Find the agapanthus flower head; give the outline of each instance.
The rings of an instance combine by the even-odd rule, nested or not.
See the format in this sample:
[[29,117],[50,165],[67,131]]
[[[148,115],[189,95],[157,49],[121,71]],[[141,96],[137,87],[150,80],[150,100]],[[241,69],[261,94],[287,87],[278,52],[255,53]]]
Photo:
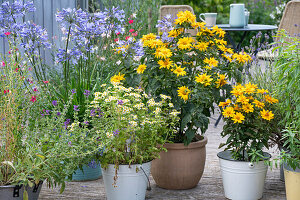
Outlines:
[[45,48],[50,49],[52,45],[51,44],[48,39],[48,34],[46,30],[40,26],[32,23],[30,22],[25,22],[20,30],[18,34],[19,34],[22,39],[21,45],[28,54],[32,55],[39,54],[38,52],[40,48]]

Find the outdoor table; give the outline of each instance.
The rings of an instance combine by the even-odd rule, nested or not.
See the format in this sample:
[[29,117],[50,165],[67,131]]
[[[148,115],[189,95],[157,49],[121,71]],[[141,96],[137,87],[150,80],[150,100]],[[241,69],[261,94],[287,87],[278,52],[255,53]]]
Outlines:
[[[228,24],[217,24],[218,27],[224,29],[222,30],[226,31],[226,36],[233,47],[234,51],[234,52],[239,53],[241,50],[241,46],[244,40],[250,31],[268,31],[275,30],[279,27],[272,25],[254,24],[248,24],[248,26],[242,27],[230,27],[230,25]],[[244,32],[241,39],[238,43],[237,45],[230,35],[229,32]],[[215,126],[217,126],[222,117],[222,113],[218,118],[215,124]],[[265,38],[263,36],[261,43],[261,44],[264,42]],[[256,55],[258,51],[259,50],[255,50],[254,55]]]
[[[217,24],[218,27],[223,29],[227,33],[226,35],[233,48],[235,52],[240,52],[242,43],[247,35],[250,31],[266,31],[275,30],[279,27],[272,25],[254,24],[248,24],[248,26],[242,27],[230,27],[230,25],[228,24]],[[229,32],[244,32],[240,41],[239,41],[237,45],[230,35]],[[261,39],[263,40],[262,43],[263,43],[265,38]]]

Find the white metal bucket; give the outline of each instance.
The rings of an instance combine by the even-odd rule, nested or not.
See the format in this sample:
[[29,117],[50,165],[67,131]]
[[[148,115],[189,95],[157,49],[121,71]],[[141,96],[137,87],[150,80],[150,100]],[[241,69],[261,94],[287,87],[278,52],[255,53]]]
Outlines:
[[151,166],[151,162],[140,164],[131,165],[129,169],[129,165],[120,165],[117,174],[117,179],[116,184],[114,187],[115,165],[109,165],[107,169],[102,168],[102,174],[104,182],[107,198],[109,200],[144,200],[145,198],[148,181]]
[[218,154],[222,175],[225,197],[234,200],[257,200],[263,197],[264,184],[268,166],[264,164],[264,160],[257,163],[254,163],[242,161],[236,161],[232,159],[229,151],[225,151],[218,153]]

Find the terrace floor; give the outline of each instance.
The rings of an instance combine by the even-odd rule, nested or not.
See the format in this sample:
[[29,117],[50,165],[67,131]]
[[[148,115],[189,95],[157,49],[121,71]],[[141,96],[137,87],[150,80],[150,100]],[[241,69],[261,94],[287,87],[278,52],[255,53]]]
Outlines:
[[[187,190],[167,190],[159,188],[151,177],[151,183],[152,191],[147,191],[146,198],[148,200],[196,200],[200,199],[207,200],[227,200],[224,196],[222,182],[221,174],[218,161],[217,153],[222,150],[218,149],[219,143],[223,140],[220,136],[220,132],[222,131],[223,121],[221,121],[217,127],[213,127],[218,116],[217,112],[212,118],[206,136],[208,137],[206,165],[203,176],[198,184],[195,188]],[[102,177],[101,179],[95,181],[81,182],[67,182],[64,194],[59,194],[59,188],[50,189],[45,186],[42,188],[39,200],[79,200],[105,200],[106,198],[103,181]],[[266,178],[263,200],[285,200],[285,189],[284,182],[280,181],[279,176],[279,169],[273,169],[272,172],[269,168]],[[275,155],[279,152],[275,149],[267,151],[273,155]]]

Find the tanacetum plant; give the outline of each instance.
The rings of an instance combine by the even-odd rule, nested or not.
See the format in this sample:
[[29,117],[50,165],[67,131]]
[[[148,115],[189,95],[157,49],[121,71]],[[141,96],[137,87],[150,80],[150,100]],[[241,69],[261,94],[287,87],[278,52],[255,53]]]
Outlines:
[[[172,97],[172,102],[180,114],[179,134],[174,138],[174,142],[183,142],[187,145],[192,141],[196,139],[195,135],[199,129],[203,134],[208,126],[210,113],[213,109],[213,103],[225,98],[220,96],[221,90],[227,90],[231,87],[226,83],[233,77],[239,81],[240,70],[238,69],[251,58],[245,53],[235,54],[232,49],[226,47],[227,43],[223,39],[226,32],[216,26],[211,29],[207,28],[204,23],[196,22],[196,17],[190,11],[179,12],[175,21],[171,16],[167,16],[156,25],[162,31],[158,34],[150,33],[141,38],[144,54],[138,58],[134,57],[134,64],[120,69],[125,75],[127,84],[139,83],[148,92],[154,96],[159,96],[159,94],[164,94]],[[128,47],[128,54],[133,51]],[[197,34],[191,35],[192,30]],[[230,94],[228,91],[223,94]]]
[[243,85],[236,85],[231,92],[233,98],[228,99],[224,102],[220,102],[219,107],[220,105],[226,123],[223,128],[223,132],[220,134],[224,137],[228,137],[226,143],[219,146],[221,147],[226,145],[226,150],[231,150],[234,158],[238,160],[257,161],[263,158],[263,147],[268,148],[268,144],[271,134],[273,134],[273,127],[277,127],[272,125],[275,117],[272,111],[273,105],[279,101],[270,95],[268,90],[262,89],[258,89],[257,85],[250,83]]
[[95,93],[94,101],[91,102],[91,111],[93,111],[92,120],[93,131],[99,136],[98,140],[100,145],[103,150],[102,155],[100,159],[102,167],[106,167],[110,164],[115,164],[117,169],[118,165],[125,164],[140,164],[145,163],[157,158],[162,149],[162,145],[167,141],[168,135],[172,135],[175,130],[174,125],[178,120],[178,113],[170,101],[171,97],[164,95],[160,95],[161,100],[158,101],[148,95],[141,89],[135,89],[131,87],[127,88],[120,84],[116,84],[112,86],[103,86],[103,91]]

